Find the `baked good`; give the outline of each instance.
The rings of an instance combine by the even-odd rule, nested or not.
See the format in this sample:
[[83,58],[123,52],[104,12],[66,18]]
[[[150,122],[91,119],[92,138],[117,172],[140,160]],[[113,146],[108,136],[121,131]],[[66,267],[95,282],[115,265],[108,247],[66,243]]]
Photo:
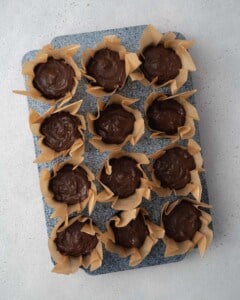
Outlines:
[[193,90],[170,96],[165,94],[159,93],[151,93],[147,98],[144,104],[144,108],[146,116],[148,128],[152,133],[150,138],[169,138],[173,140],[180,139],[187,139],[192,138],[195,134],[195,127],[194,120],[200,120],[196,109],[189,101],[189,97],[194,94],[197,90]]
[[69,218],[67,222],[60,220],[53,229],[48,242],[50,253],[55,263],[55,265],[52,271],[57,273],[68,274],[76,272],[80,267],[89,268],[92,272],[102,265],[103,255],[101,238],[102,234],[101,231],[95,226],[90,218],[79,216],[73,218]]
[[202,257],[206,250],[210,245],[212,241],[213,233],[209,226],[212,220],[210,214],[200,208],[210,208],[211,206],[207,204],[202,202],[198,202],[188,198],[184,198],[172,202],[168,202],[163,206],[161,214],[161,225],[165,230],[165,234],[163,240],[166,246],[165,252],[165,256],[172,256],[176,255],[183,254],[192,250],[196,246],[198,246],[199,252]]
[[112,207],[117,210],[128,210],[137,207],[141,202],[143,197],[149,200],[150,196],[149,182],[146,175],[142,169],[141,165],[150,163],[148,159],[145,154],[139,153],[131,153],[123,151],[118,151],[110,154],[108,158],[104,163],[102,168],[99,173],[97,177],[103,188],[103,191],[98,194],[97,200],[101,202],[112,202]]
[[203,171],[202,166],[203,161],[200,153],[201,149],[200,147],[194,140],[190,139],[188,142],[187,146],[182,146],[178,143],[174,142],[170,144],[166,147],[154,153],[149,157],[154,160],[150,168],[152,174],[152,178],[153,182],[152,189],[159,195],[163,197],[169,196],[173,193],[177,195],[186,196],[190,194],[190,193],[194,196],[196,200],[200,201],[201,198],[202,188],[201,182],[199,176],[199,172]]
[[45,46],[39,51],[34,59],[25,63],[23,66],[22,74],[26,76],[27,80],[26,84],[28,88],[27,91],[13,91],[16,93],[28,96],[35,100],[43,102],[50,105],[54,105],[60,102],[63,104],[71,100],[75,93],[80,79],[81,79],[81,72],[76,63],[74,62],[73,57],[76,54],[80,47],[79,45],[71,45],[58,49],[54,49],[50,44]]
[[161,226],[157,226],[150,221],[148,214],[146,210],[142,208],[137,208],[130,210],[126,211],[122,211],[117,214],[111,218],[107,224],[107,230],[103,237],[103,241],[106,249],[109,251],[117,254],[121,257],[130,257],[129,266],[135,266],[141,263],[144,259],[151,251],[152,247],[159,241],[157,240],[164,237],[164,231]]
[[116,36],[113,35],[109,36],[105,36],[101,42],[97,44],[95,48],[91,49],[87,49],[83,52],[81,57],[82,71],[83,76],[89,81],[87,87],[86,92],[96,97],[114,94],[118,90],[124,86],[128,76],[135,70],[136,70],[141,63],[136,54],[128,52],[122,44],[121,46],[121,40]]
[[40,115],[32,109],[30,110],[29,123],[32,133],[38,137],[38,145],[41,151],[41,153],[34,162],[40,163],[50,161],[60,156],[65,156],[70,155],[76,160],[81,161],[84,151],[84,131],[86,128],[84,117],[78,113],[82,103],[82,100],[63,107],[57,108],[52,107],[42,115]]
[[55,163],[51,172],[47,169],[42,169],[40,176],[40,188],[47,204],[54,209],[52,217],[60,217],[64,220],[66,220],[67,216],[73,212],[82,212],[84,208],[88,206],[89,214],[91,214],[96,202],[96,187],[94,183],[95,176],[85,164],[70,159],[62,163]]
[[107,103],[103,103],[102,99],[98,99],[98,109],[95,115],[89,113],[87,114],[88,128],[90,132],[94,135],[89,141],[92,145],[100,151],[115,151],[119,150],[129,142],[134,145],[138,142],[144,133],[144,121],[140,111],[131,107],[131,105],[137,102],[139,100],[124,97],[118,94],[113,94],[110,98]]

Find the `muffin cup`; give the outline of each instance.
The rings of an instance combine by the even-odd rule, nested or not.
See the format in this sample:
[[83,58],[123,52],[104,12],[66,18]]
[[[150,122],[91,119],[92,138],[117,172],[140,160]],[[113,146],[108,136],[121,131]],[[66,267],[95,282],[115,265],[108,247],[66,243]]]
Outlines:
[[[116,95],[112,95],[107,104],[104,103],[101,98],[98,99],[97,112],[97,117],[89,113],[87,114],[88,128],[89,132],[94,135],[89,141],[95,148],[101,152],[108,151],[117,151],[124,147],[129,141],[133,146],[138,142],[144,133],[144,121],[140,111],[136,109],[131,108],[130,106],[138,101],[137,99],[132,99],[124,97],[118,94],[114,94]],[[102,141],[102,137],[97,134],[94,127],[94,121],[98,119],[100,115],[100,112],[104,110],[107,106],[112,104],[120,104],[124,110],[133,114],[135,119],[133,132],[127,136],[125,140],[120,144],[108,144]]]
[[[30,109],[29,124],[31,130],[33,134],[38,137],[38,146],[42,153],[33,161],[36,163],[41,163],[50,161],[60,156],[66,156],[69,154],[75,161],[77,160],[82,161],[82,156],[84,153],[84,137],[83,130],[86,130],[85,120],[83,116],[77,114],[82,104],[82,100],[78,101],[63,107],[59,108],[52,107],[42,115],[40,115],[32,109]],[[58,152],[50,148],[44,144],[44,140],[45,136],[40,132],[41,125],[44,120],[54,114],[63,111],[68,112],[72,115],[77,117],[80,122],[78,129],[81,134],[82,138],[78,138],[69,149]]]
[[203,171],[202,165],[203,161],[200,151],[202,151],[200,147],[194,140],[190,139],[186,147],[180,145],[176,142],[171,143],[166,147],[160,150],[149,156],[151,158],[155,160],[163,155],[166,151],[175,147],[179,147],[186,150],[193,156],[196,166],[194,170],[190,171],[191,177],[191,181],[184,188],[176,190],[175,189],[165,188],[161,186],[161,182],[157,179],[154,173],[153,165],[151,164],[149,169],[152,175],[152,183],[151,188],[161,197],[165,197],[169,196],[173,193],[179,196],[186,196],[191,193],[197,201],[200,201],[202,192],[202,187],[199,175],[199,172]]
[[[118,52],[120,59],[125,61],[125,70],[126,76],[125,81],[123,85],[120,89],[124,87],[126,81],[128,76],[134,71],[138,68],[141,63],[136,54],[134,53],[127,52],[126,48],[121,44],[121,40],[117,36],[113,35],[109,35],[104,37],[102,41],[98,44],[96,46],[94,49],[90,48],[85,50],[82,54],[81,59],[82,70],[82,74],[88,81],[92,82],[96,82],[95,78],[87,74],[86,68],[89,61],[95,54],[99,50],[107,48],[113,51]],[[118,89],[117,88],[110,92],[105,91],[103,87],[99,86],[93,86],[90,82],[87,86],[86,92],[94,96],[98,97],[115,94]]]
[[168,32],[165,34],[161,34],[156,28],[151,25],[148,25],[143,32],[139,42],[140,49],[138,53],[139,57],[143,52],[146,47],[152,45],[156,46],[163,43],[164,47],[173,49],[179,57],[183,67],[179,70],[179,74],[175,78],[168,81],[162,84],[157,84],[157,77],[150,82],[146,78],[141,70],[139,70],[131,74],[130,76],[132,80],[139,80],[143,85],[148,86],[150,85],[154,88],[159,88],[165,86],[170,85],[171,93],[174,94],[187,80],[189,71],[195,71],[196,69],[195,65],[187,49],[191,47],[195,42],[192,40],[184,40],[176,39],[176,35],[172,32]]
[[[107,224],[107,231],[103,235],[103,242],[107,250],[114,253],[119,255],[119,256],[124,258],[130,256],[129,266],[135,266],[141,263],[144,259],[151,251],[153,247],[158,241],[158,239],[163,238],[164,234],[163,228],[152,223],[148,218],[148,214],[146,210],[142,208],[137,208],[130,210],[121,212],[120,216],[113,216]],[[114,221],[116,227],[124,227],[137,217],[139,213],[142,213],[145,223],[148,229],[149,233],[145,240],[143,244],[140,248],[136,248],[136,247],[128,249],[118,245],[115,243],[115,239],[113,231],[110,225],[110,221]]]
[[[27,91],[22,91],[16,90],[12,92],[27,96],[35,100],[40,101],[49,105],[53,105],[57,104],[61,102],[61,106],[62,105],[72,99],[76,91],[78,84],[78,82],[81,78],[81,72],[76,63],[74,62],[73,57],[76,54],[80,47],[79,45],[70,45],[62,48],[56,49],[53,48],[52,45],[48,44],[39,51],[34,59],[30,61],[25,63],[22,70],[22,74],[26,76],[27,80],[26,79]],[[75,83],[73,88],[71,92],[67,92],[65,96],[59,99],[48,99],[43,96],[40,91],[36,89],[33,85],[33,81],[35,76],[34,71],[35,66],[41,63],[46,63],[49,57],[53,57],[55,59],[64,59],[68,65],[72,67],[75,73],[74,81]]]
[[203,202],[198,202],[187,198],[183,198],[185,199],[177,200],[171,203],[169,202],[165,203],[162,209],[161,214],[161,227],[164,228],[164,224],[162,220],[163,212],[167,215],[178,205],[181,201],[186,200],[191,203],[197,208],[198,208],[201,213],[200,219],[201,221],[201,226],[199,230],[195,234],[192,240],[187,240],[183,242],[176,242],[174,239],[170,238],[165,234],[163,240],[166,246],[165,253],[165,257],[178,255],[187,253],[193,249],[197,244],[200,256],[203,256],[205,252],[210,245],[212,241],[213,237],[213,231],[207,226],[211,223],[212,219],[211,215],[204,211],[199,209],[199,207],[208,208],[213,207]]
[[[81,212],[87,205],[90,216],[95,206],[96,200],[96,196],[97,192],[96,187],[93,181],[94,181],[95,177],[88,167],[84,164],[80,164],[79,160],[70,159],[62,163],[58,163],[53,166],[52,173],[47,169],[42,169],[40,176],[40,188],[42,193],[45,198],[47,205],[54,209],[54,211],[50,218],[55,218],[59,217],[67,223],[68,221],[68,215],[74,212]],[[88,197],[84,200],[75,204],[69,205],[65,203],[58,202],[54,200],[54,194],[50,191],[49,186],[50,181],[57,173],[62,167],[67,164],[72,164],[74,169],[79,166],[83,168],[87,172],[88,180],[90,181],[91,185],[88,193]]]
[[[90,266],[90,271],[93,271],[97,269],[102,266],[103,255],[101,237],[101,232],[97,227],[92,224],[92,220],[90,218],[79,216],[77,216],[69,220],[67,224],[61,220],[57,222],[57,223],[53,229],[50,237],[48,243],[49,249],[51,256],[56,264],[52,270],[52,272],[63,274],[70,274],[75,272],[80,268],[78,267],[89,268]],[[81,231],[91,235],[96,235],[98,239],[98,242],[96,246],[89,255],[76,257],[62,255],[58,250],[54,241],[58,232],[63,231],[77,220],[83,222],[89,221],[89,224],[85,224],[82,228]]]
[[[97,202],[112,202],[112,208],[116,210],[130,210],[137,207],[141,203],[143,198],[150,200],[150,183],[146,175],[141,167],[142,164],[149,164],[149,161],[145,154],[139,153],[131,153],[123,151],[117,151],[119,152],[114,152],[110,154],[108,158],[104,163],[97,177],[98,180],[104,189],[104,190],[97,195]],[[110,175],[112,171],[109,163],[110,159],[115,158],[119,158],[123,156],[127,156],[137,161],[137,166],[142,172],[141,184],[139,188],[137,188],[134,194],[126,198],[119,199],[117,195],[116,197],[109,187],[102,183],[100,179],[103,168],[106,168],[106,173]]]
[[[163,101],[167,100],[172,99],[176,100],[178,103],[182,105],[186,113],[186,120],[184,125],[178,128],[178,133],[171,135],[167,135],[166,133],[152,129],[148,125],[148,129],[153,132],[150,137],[153,138],[166,138],[174,140],[174,141],[180,139],[188,139],[192,138],[195,134],[195,127],[194,120],[199,120],[199,117],[196,109],[190,102],[189,104],[188,98],[193,95],[196,91],[197,90],[191,90],[193,91],[189,91],[174,95],[170,96],[160,93],[151,93],[146,100],[144,104],[144,108],[146,119],[147,121],[147,113],[148,107],[152,104],[155,99],[158,99],[158,101]],[[148,120],[147,123],[148,124]]]

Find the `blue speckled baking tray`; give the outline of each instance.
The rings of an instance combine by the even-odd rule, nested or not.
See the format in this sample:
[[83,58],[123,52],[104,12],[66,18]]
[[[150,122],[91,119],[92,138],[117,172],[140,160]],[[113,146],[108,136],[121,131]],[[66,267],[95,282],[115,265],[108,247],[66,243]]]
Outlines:
[[[138,50],[138,42],[146,25],[139,26],[85,33],[55,37],[51,42],[54,47],[59,48],[71,44],[80,44],[81,48],[74,58],[77,64],[80,65],[80,54],[87,48],[92,48],[106,35],[110,35],[114,34],[121,38],[122,44],[130,51],[134,52]],[[107,252],[104,248],[104,257],[102,267],[93,272],[86,270],[89,274],[94,275],[126,270],[180,261],[186,256],[184,255],[179,255],[172,257],[164,258],[164,251],[165,248],[163,242],[159,241],[153,248],[151,252],[142,263],[135,267],[128,267],[128,258],[121,258],[114,254]],[[162,139],[150,139],[150,134],[147,128],[145,134],[136,146],[127,145],[123,149],[133,152],[143,152],[146,154],[150,154],[167,145],[170,140]],[[119,93],[124,96],[141,99],[134,106],[143,112],[143,105],[146,98],[152,90],[150,87],[145,87],[138,82],[132,82],[129,78],[126,85]],[[99,153],[88,141],[90,134],[86,131],[86,143],[85,162],[95,174],[99,171],[103,161],[108,155],[108,153]],[[162,199],[152,192],[151,201],[143,200],[142,206],[148,210],[151,220],[159,225],[161,207],[167,201],[172,201],[176,199],[175,195]],[[103,231],[105,230],[105,224],[115,213],[110,203],[97,203],[91,217],[98,227]],[[88,111],[94,113],[96,110],[96,98],[86,93],[85,88],[86,81],[83,79],[79,84],[77,91],[71,102],[81,99],[85,100],[84,101],[80,111],[83,115]],[[50,235],[52,229],[56,223],[56,219],[50,219],[53,210],[47,206],[43,198],[48,235]],[[49,106],[28,98],[28,105],[39,113],[45,112]],[[201,173],[200,175],[203,188],[202,201],[208,203],[208,195],[205,174]],[[194,89],[190,75],[188,80],[178,92]],[[24,63],[34,58],[38,50],[26,53],[22,61]],[[43,167],[51,168],[54,162],[61,160],[60,158],[52,162],[38,165],[39,173]],[[194,138],[200,144],[199,130],[198,123],[196,123],[196,134]],[[37,145],[37,138],[34,136],[34,142],[36,155],[40,154]],[[168,88],[162,88],[157,91],[166,92],[170,92]],[[177,38],[184,39],[182,34],[176,32]],[[195,104],[194,96],[191,96],[190,103]],[[87,215],[86,209],[83,213]]]

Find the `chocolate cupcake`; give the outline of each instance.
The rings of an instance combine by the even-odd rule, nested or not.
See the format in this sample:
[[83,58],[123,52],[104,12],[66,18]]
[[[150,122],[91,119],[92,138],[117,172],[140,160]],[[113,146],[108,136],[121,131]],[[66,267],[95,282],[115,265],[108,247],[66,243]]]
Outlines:
[[118,90],[122,88],[125,84],[127,78],[133,71],[137,69],[141,62],[139,61],[138,56],[134,53],[128,53],[118,37],[112,35],[104,37],[102,41],[93,49],[88,49],[83,52],[81,60],[83,77],[84,75],[89,82],[86,92],[94,96],[101,96],[114,94]]
[[40,115],[35,111],[31,109],[30,111],[29,122],[32,133],[38,137],[38,145],[41,151],[41,153],[34,162],[41,163],[53,160],[57,157],[70,155],[75,161],[80,160],[81,162],[84,151],[84,136],[83,132],[86,128],[84,117],[81,115],[77,114],[82,104],[82,99],[69,105],[58,109],[52,107],[42,115]]
[[177,195],[186,196],[191,193],[195,198],[196,200],[200,201],[201,197],[202,189],[201,182],[199,176],[199,172],[203,170],[202,165],[203,161],[200,152],[201,148],[194,140],[190,139],[186,147],[181,146],[177,143],[172,143],[166,147],[158,151],[150,156],[154,161],[150,168],[151,169],[152,177],[153,181],[152,188],[159,196],[165,197],[170,195],[173,193]]
[[210,208],[211,206],[205,203],[201,202],[194,201],[187,198],[183,198],[185,199],[177,200],[171,203],[168,202],[163,206],[161,216],[161,225],[165,230],[165,235],[163,239],[166,246],[165,256],[172,256],[176,255],[183,254],[190,251],[197,245],[199,250],[200,255],[202,256],[211,243],[213,235],[212,230],[207,226],[211,223],[212,219],[210,215],[204,211],[199,209],[199,207]]
[[195,134],[195,129],[194,120],[200,120],[196,109],[193,105],[188,102],[188,98],[196,92],[196,90],[190,91],[171,96],[159,93],[151,93],[148,97],[144,105],[145,114],[149,130],[152,131],[151,138],[169,138],[175,140],[180,139],[188,139],[192,138]]
[[96,115],[88,114],[87,116],[89,132],[94,135],[89,141],[95,148],[102,152],[105,151],[116,151],[121,149],[125,145],[129,142],[133,145],[137,143],[144,133],[144,121],[142,117],[140,112],[136,109],[129,107],[138,100],[127,98],[116,94],[111,96],[110,100],[105,104],[100,98],[98,101],[98,110]]
[[135,266],[142,262],[144,259],[150,252],[152,248],[157,242],[159,238],[163,238],[164,234],[164,231],[161,227],[154,224],[149,220],[148,214],[146,210],[142,208],[138,208],[127,211],[124,211],[119,213],[111,218],[107,225],[107,232],[103,236],[103,241],[107,250],[117,254],[121,257],[126,257],[130,256],[129,266]]
[[101,267],[103,258],[101,235],[102,235],[100,231],[92,222],[90,218],[79,216],[69,219],[66,224],[61,220],[57,223],[52,232],[48,242],[50,254],[56,264],[52,271],[56,273],[69,274],[76,272],[79,268],[79,267],[88,268],[93,271],[100,267]]
[[140,49],[138,53],[139,58],[142,63],[139,70],[131,74],[132,80],[139,80],[145,85],[150,85],[156,88],[162,87],[170,84],[171,93],[174,94],[187,80],[189,71],[195,71],[196,68],[192,59],[187,49],[191,47],[194,43],[194,41],[176,39],[175,33],[169,32],[163,35],[155,29],[152,25],[148,25],[145,29],[139,42]]
[[94,182],[93,182],[95,178],[93,174],[86,165],[82,164],[71,159],[66,161],[62,163],[55,164],[51,172],[47,169],[42,169],[40,177],[40,187],[43,195],[47,204],[54,209],[53,217],[60,217],[67,220],[67,216],[73,212],[80,212],[88,205],[89,214],[91,214],[95,205],[96,199],[96,188]]
[[79,45],[70,45],[59,49],[55,49],[50,45],[46,45],[39,51],[34,59],[24,64],[22,72],[27,78],[27,83],[28,91],[14,91],[15,93],[22,94],[50,105],[54,105],[60,102],[63,104],[69,101],[74,95],[78,86],[78,82],[81,78],[81,72],[72,57],[76,54],[80,47]]
[[109,157],[105,162],[100,172],[97,177],[102,186],[103,186],[104,190],[98,194],[97,199],[100,202],[112,202],[112,208],[119,210],[128,210],[137,207],[141,202],[143,197],[149,200],[150,196],[149,182],[146,175],[140,166],[143,164],[148,164],[149,161],[145,155],[140,153],[130,153],[122,151],[111,153]]

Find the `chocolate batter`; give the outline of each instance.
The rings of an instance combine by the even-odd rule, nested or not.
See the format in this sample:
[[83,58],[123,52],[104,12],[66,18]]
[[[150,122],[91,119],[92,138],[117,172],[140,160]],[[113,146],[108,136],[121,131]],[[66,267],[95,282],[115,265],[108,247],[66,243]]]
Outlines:
[[43,143],[50,148],[58,152],[65,150],[68,150],[72,146],[76,139],[81,138],[82,136],[78,129],[79,124],[80,126],[80,121],[77,117],[72,115],[68,112],[63,111],[54,114],[47,118],[43,121],[40,128],[40,132],[44,135]]
[[143,244],[146,238],[149,233],[148,229],[144,221],[144,219],[141,213],[139,213],[135,220],[132,220],[127,226],[123,227],[116,227],[113,220],[110,224],[110,225],[114,233],[115,239],[115,243],[125,248],[134,248],[132,247],[140,248]]
[[163,214],[163,221],[167,236],[173,239],[177,242],[182,242],[187,240],[191,240],[196,232],[200,229],[201,225],[201,219],[200,221],[201,212],[188,201],[183,201],[173,209],[169,215]]
[[174,148],[167,150],[162,156],[155,160],[153,165],[155,177],[161,182],[162,187],[166,188],[175,189],[177,190],[185,187],[191,180],[191,176],[190,171],[196,168],[194,159],[188,152],[188,151],[179,147],[174,147]]
[[72,67],[68,64],[62,59],[54,59],[53,57],[49,57],[47,62],[39,64],[35,66],[34,71],[35,76],[33,80],[33,85],[36,89],[40,91],[43,96],[47,99],[59,99],[65,96],[67,92],[73,91],[74,83],[74,79],[75,73]]
[[186,113],[183,107],[180,103],[173,99],[158,101],[156,98],[148,108],[147,113],[149,127],[154,130],[155,130],[166,133],[166,134],[171,135],[175,134],[178,132],[178,128],[184,125],[185,123],[186,117]]
[[102,137],[103,142],[110,144],[121,144],[125,140],[127,136],[133,132],[135,119],[133,114],[123,109],[122,105],[116,104],[112,104],[107,106],[104,110],[100,112],[100,115],[98,119],[94,121],[94,125],[96,133]]
[[175,52],[175,51],[170,48],[165,48],[163,44],[156,45],[158,46],[151,45],[144,49],[143,53],[140,57],[142,64],[140,67],[146,78],[151,82],[154,78],[158,77],[157,84],[162,84],[174,78],[178,75],[180,70],[182,66],[181,61],[179,57]]
[[94,57],[90,59],[88,63],[86,68],[87,70],[87,74],[94,78],[96,81],[95,83],[91,83],[92,85],[99,86],[103,87],[106,92],[111,92],[115,89],[121,88],[123,85],[126,77],[125,70],[125,61],[120,59],[118,52],[106,48],[100,50],[95,53]]
[[98,242],[96,235],[91,235],[80,231],[84,224],[85,223],[80,223],[78,220],[71,225],[64,230],[65,231],[58,232],[56,237],[54,241],[58,250],[62,255],[69,256],[77,257],[83,255],[87,255],[91,253],[91,252],[96,246]]
[[76,203],[84,201],[88,196],[89,191],[91,184],[87,176],[87,172],[83,168],[79,166],[73,170],[73,165],[69,164],[65,164],[57,173],[56,176],[51,179],[49,185],[49,189],[54,195],[54,201],[65,203],[69,205],[76,204]]
[[117,159],[112,157],[109,162],[112,167],[112,171],[111,175],[107,175],[104,168],[101,174],[100,179],[105,185],[109,187],[114,194],[120,198],[126,198],[135,193],[136,189],[140,187],[141,182],[141,178],[143,175],[141,171],[137,166],[137,162],[133,159],[126,156],[124,156]]

